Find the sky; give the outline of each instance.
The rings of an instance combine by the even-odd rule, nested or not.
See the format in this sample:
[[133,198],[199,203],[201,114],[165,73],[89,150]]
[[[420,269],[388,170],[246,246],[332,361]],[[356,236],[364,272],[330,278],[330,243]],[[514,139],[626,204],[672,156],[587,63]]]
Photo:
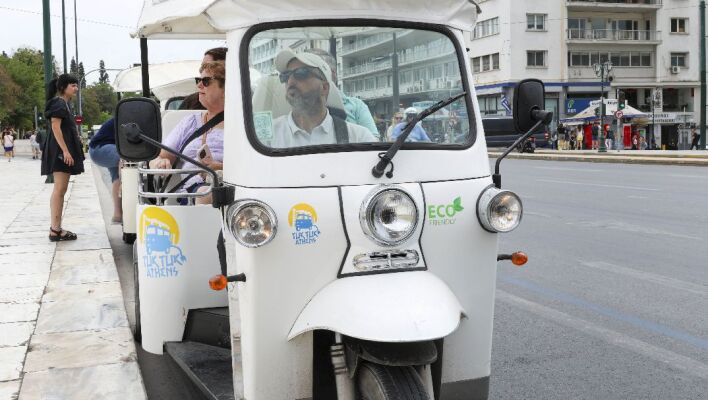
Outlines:
[[[140,50],[139,39],[131,38],[130,33],[135,31],[144,0],[64,0],[66,16],[66,36],[67,68],[76,53],[74,6],[76,1],[78,37],[78,60],[83,63],[87,82],[90,84],[98,80],[98,72],[88,72],[99,67],[100,60],[104,60],[106,69],[125,69],[140,61]],[[42,0],[0,0],[0,52],[4,51],[11,55],[19,48],[29,47],[43,51],[43,33]],[[154,63],[171,61],[201,59],[204,51],[210,48],[224,45],[224,41],[188,40],[148,40],[149,62]],[[58,66],[63,72],[62,15],[62,0],[50,0],[52,53],[57,61]],[[108,71],[111,81],[119,71]]]

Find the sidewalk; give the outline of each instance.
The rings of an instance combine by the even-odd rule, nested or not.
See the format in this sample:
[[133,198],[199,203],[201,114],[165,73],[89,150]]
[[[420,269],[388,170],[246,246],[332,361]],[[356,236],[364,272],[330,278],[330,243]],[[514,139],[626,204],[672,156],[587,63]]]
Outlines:
[[0,181],[0,261],[0,399],[43,400],[113,399],[122,400],[146,399],[133,341],[127,319],[115,264],[103,221],[89,161],[85,163],[86,173],[72,178],[67,194],[63,225],[79,235],[78,241],[54,243],[48,241],[49,215],[49,198],[52,188],[39,174],[40,161],[31,159],[31,155],[19,151],[11,163],[3,160]]
[[[506,158],[532,159],[562,161],[579,161],[590,162],[647,164],[705,166],[708,166],[708,150],[685,150],[681,151],[667,150],[609,150],[605,153],[600,153],[596,150],[562,150],[536,149],[535,153],[518,153],[518,151],[512,151]],[[498,148],[489,148],[488,153],[490,158],[495,158],[500,156],[504,149]]]

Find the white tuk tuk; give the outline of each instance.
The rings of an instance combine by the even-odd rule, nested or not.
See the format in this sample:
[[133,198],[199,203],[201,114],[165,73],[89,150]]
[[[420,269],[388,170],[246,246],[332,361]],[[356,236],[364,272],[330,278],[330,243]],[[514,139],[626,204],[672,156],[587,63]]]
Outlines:
[[[160,200],[175,197],[176,193],[141,193],[158,199],[158,203],[138,208],[140,275],[140,291],[144,349],[158,354],[166,349],[210,397],[264,400],[297,399],[444,399],[487,399],[489,386],[496,266],[498,260],[510,259],[517,265],[526,262],[523,253],[497,254],[498,234],[517,228],[523,207],[517,194],[501,189],[500,158],[491,174],[477,101],[464,37],[473,27],[480,8],[470,0],[392,0],[385,2],[200,0],[146,0],[137,33],[143,38],[225,37],[228,45],[223,180],[206,166],[179,154],[212,177],[213,206],[174,206]],[[159,107],[149,99],[125,99],[116,107],[117,145],[123,158],[145,162],[162,150],[178,153],[160,143],[162,132]],[[513,97],[515,123],[523,141],[538,125],[549,122],[552,114],[543,110],[545,88],[539,80],[520,81]],[[217,312],[228,319],[228,345],[200,338],[218,330],[194,310],[215,307],[222,298],[206,295],[207,282],[194,279],[217,270],[209,285],[214,290],[228,289],[228,309]],[[381,127],[369,128],[368,119],[387,119],[413,104],[432,104],[412,119],[393,125],[391,143]],[[432,136],[420,122],[443,108],[458,120],[457,132]],[[256,86],[252,81],[251,68],[263,73]],[[144,174],[166,172],[143,169]]]

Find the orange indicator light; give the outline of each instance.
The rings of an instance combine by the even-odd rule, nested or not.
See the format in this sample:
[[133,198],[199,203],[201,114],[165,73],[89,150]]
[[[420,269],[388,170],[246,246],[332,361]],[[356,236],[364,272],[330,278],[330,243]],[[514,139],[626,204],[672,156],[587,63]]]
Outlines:
[[523,252],[514,252],[511,257],[511,260],[514,265],[519,266],[523,266],[528,260],[528,256]]
[[228,283],[227,278],[223,275],[216,275],[209,279],[209,285],[212,290],[218,291],[222,290],[226,288]]

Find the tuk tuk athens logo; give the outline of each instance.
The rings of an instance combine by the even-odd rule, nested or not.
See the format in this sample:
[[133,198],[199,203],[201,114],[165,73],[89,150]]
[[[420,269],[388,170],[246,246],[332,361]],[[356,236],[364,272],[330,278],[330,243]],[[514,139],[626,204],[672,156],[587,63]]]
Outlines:
[[181,248],[178,246],[180,237],[179,227],[173,216],[163,209],[156,207],[147,207],[141,214],[139,224],[139,240],[145,247],[145,253],[143,259],[148,278],[161,278],[176,277],[179,273],[179,267],[183,265],[186,260]]
[[311,205],[304,203],[300,203],[293,206],[288,213],[288,224],[296,230],[292,234],[295,245],[303,245],[316,243],[317,240],[321,233],[316,224],[317,220],[317,214],[315,210]]
[[431,225],[451,225],[455,223],[457,213],[462,212],[464,208],[461,203],[461,197],[456,197],[451,204],[435,205],[428,205],[427,210],[428,220]]

